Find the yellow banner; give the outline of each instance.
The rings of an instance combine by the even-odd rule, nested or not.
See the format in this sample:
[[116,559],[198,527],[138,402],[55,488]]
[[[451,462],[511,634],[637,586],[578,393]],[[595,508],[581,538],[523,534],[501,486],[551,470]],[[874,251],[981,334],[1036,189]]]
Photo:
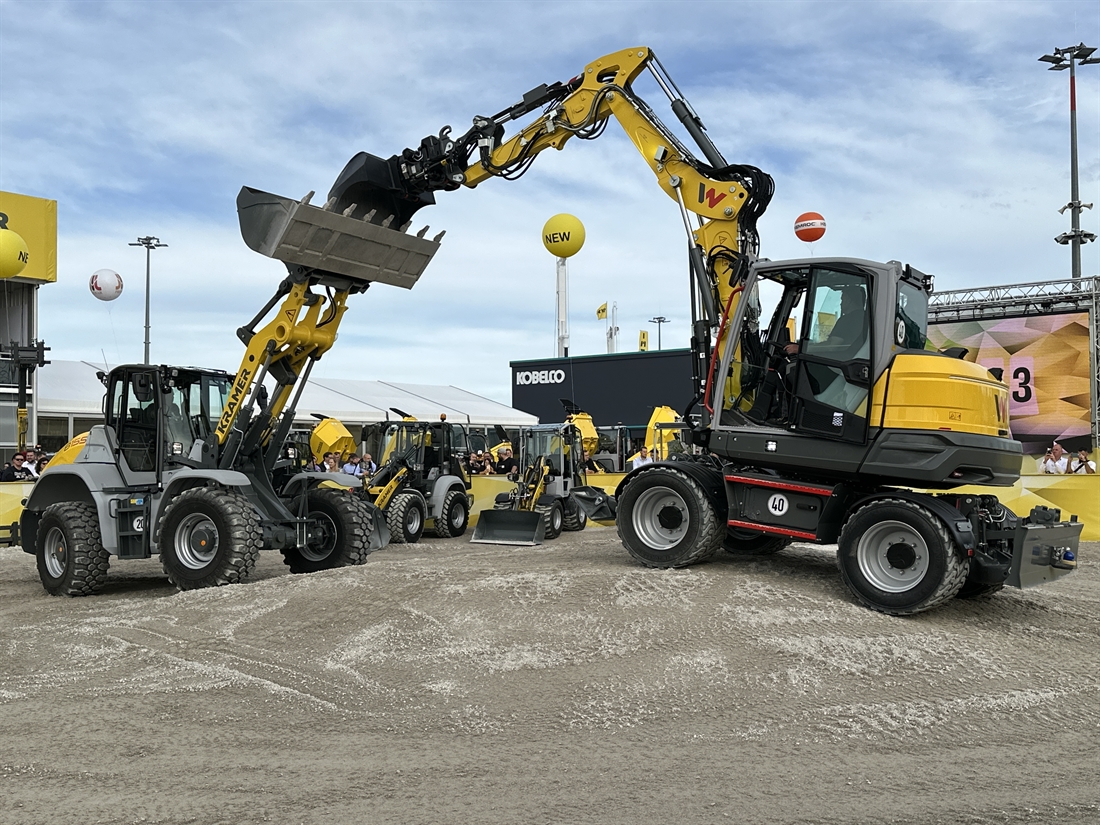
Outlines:
[[648,331],[644,330],[639,332],[639,351],[643,352],[648,351],[648,345],[649,341],[648,336]]
[[26,267],[13,280],[27,280],[41,282],[57,282],[57,201],[0,191],[0,224],[20,235],[28,247],[29,257]]

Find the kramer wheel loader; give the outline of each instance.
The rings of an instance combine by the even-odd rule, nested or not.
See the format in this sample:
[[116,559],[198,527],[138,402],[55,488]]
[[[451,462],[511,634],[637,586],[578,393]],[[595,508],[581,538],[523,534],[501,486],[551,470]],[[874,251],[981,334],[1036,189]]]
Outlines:
[[[650,48],[636,46],[595,59],[568,81],[541,85],[493,116],[476,116],[469,131],[455,136],[449,126],[387,160],[362,152],[350,160],[333,190],[337,209],[387,211],[399,225],[434,200],[434,192],[476,187],[491,178],[518,180],[545,149],[562,149],[572,139],[598,139],[612,119],[619,123],[680,215],[688,246],[694,398],[682,418],[695,422],[690,439],[699,455],[680,454],[634,471],[623,480],[614,499],[593,488],[573,493],[597,520],[618,507],[618,532],[629,554],[648,567],[678,567],[709,559],[721,549],[740,554],[773,553],[790,540],[837,543],[841,578],[857,600],[872,609],[901,616],[929,609],[953,597],[991,593],[1006,584],[1023,587],[1055,580],[1075,569],[1081,525],[1052,509],[1036,508],[1024,518],[1010,512],[993,496],[949,492],[962,485],[1010,486],[1019,476],[1022,449],[1008,431],[1008,389],[998,374],[926,347],[927,301],[933,279],[906,265],[845,258],[775,262],[758,258],[757,220],[771,202],[773,178],[754,166],[728,163]],[[632,85],[646,71],[669,99],[672,112],[704,158],[700,158],[660,120]],[[759,282],[776,283],[784,296],[765,331],[759,328]],[[533,112],[534,118],[507,138],[505,125]]]
[[245,581],[263,548],[279,548],[292,572],[299,573],[364,563],[368,554],[388,542],[388,530],[380,512],[349,491],[359,483],[349,476],[302,471],[284,444],[292,426],[295,407],[314,364],[332,346],[349,297],[378,282],[411,289],[435,253],[441,236],[425,240],[426,227],[415,237],[370,214],[355,218],[332,210],[334,199],[321,209],[308,204],[311,194],[297,201],[245,187],[236,199],[242,237],[251,249],[285,263],[288,272],[272,299],[237,334],[247,349],[235,376],[220,371],[159,365],[123,365],[102,376],[106,388],[104,425],[93,427],[72,463],[51,463],[28,498],[20,520],[25,551],[36,554],[41,581],[51,595],[92,595],[104,586],[111,556],[121,559],[147,558],[157,551],[167,577],[181,590]]

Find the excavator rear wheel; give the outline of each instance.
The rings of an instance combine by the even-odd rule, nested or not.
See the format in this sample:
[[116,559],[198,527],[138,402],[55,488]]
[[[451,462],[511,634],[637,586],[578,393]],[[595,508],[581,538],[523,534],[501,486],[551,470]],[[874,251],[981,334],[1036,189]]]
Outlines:
[[371,513],[362,501],[355,495],[346,491],[326,488],[315,488],[307,493],[307,509],[312,520],[310,538],[305,547],[282,548],[283,561],[293,573],[308,573],[365,563],[370,550],[369,544],[374,526]]
[[749,556],[760,556],[773,554],[790,544],[791,539],[786,537],[753,530],[729,527],[723,542],[723,549],[732,555]]
[[911,615],[931,609],[955,596],[963,586],[969,569],[969,559],[953,540],[946,527],[931,511],[910,500],[883,499],[865,505],[849,516],[840,536],[837,559],[842,580],[861,603],[874,610],[892,615]]
[[670,466],[657,466],[643,471],[629,482],[619,497],[616,520],[619,537],[632,557],[646,566],[664,568],[686,566],[711,559],[721,546],[726,532],[704,490],[694,479]]
[[412,490],[405,490],[394,495],[386,509],[386,518],[391,534],[391,543],[417,543],[420,539],[425,528],[426,507],[423,497],[417,492]]
[[161,565],[170,580],[180,591],[243,582],[254,569],[260,548],[262,535],[259,517],[251,503],[239,493],[217,487],[199,487],[186,490],[172,500],[165,509],[158,533]]

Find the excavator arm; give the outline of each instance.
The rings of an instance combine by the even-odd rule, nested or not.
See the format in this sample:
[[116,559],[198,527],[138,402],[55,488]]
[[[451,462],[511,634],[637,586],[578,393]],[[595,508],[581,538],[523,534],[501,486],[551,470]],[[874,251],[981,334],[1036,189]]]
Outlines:
[[[602,134],[610,118],[617,121],[655,175],[659,187],[678,205],[688,239],[690,264],[696,288],[692,290],[692,343],[700,399],[713,370],[711,342],[716,329],[720,348],[725,334],[724,319],[730,317],[746,257],[758,253],[756,222],[769,203],[774,189],[772,178],[753,166],[727,164],[699,119],[648,47],[637,47],[609,54],[589,64],[572,80],[536,87],[513,105],[492,116],[477,116],[467,133],[453,137],[450,126],[386,160],[362,151],[351,160],[333,185],[326,208],[386,226],[407,226],[418,209],[434,203],[434,192],[476,187],[489,178],[516,179],[523,175],[541,152],[549,148],[561,150],[571,138],[594,139]],[[707,160],[698,160],[633,89],[633,83],[644,70],[650,73],[670,100],[672,110]],[[538,110],[538,116],[505,140],[505,124]]]

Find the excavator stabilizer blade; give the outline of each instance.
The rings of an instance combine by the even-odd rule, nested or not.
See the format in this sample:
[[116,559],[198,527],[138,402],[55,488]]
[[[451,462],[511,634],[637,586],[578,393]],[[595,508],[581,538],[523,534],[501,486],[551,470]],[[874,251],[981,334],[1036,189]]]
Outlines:
[[274,259],[366,282],[378,282],[406,288],[414,285],[438,249],[439,242],[309,205],[304,199],[298,201],[243,186],[237,198],[238,215],[243,239],[251,249]]
[[471,543],[478,543],[531,546],[542,544],[545,537],[545,520],[541,513],[528,511],[508,510],[484,510],[479,515]]

